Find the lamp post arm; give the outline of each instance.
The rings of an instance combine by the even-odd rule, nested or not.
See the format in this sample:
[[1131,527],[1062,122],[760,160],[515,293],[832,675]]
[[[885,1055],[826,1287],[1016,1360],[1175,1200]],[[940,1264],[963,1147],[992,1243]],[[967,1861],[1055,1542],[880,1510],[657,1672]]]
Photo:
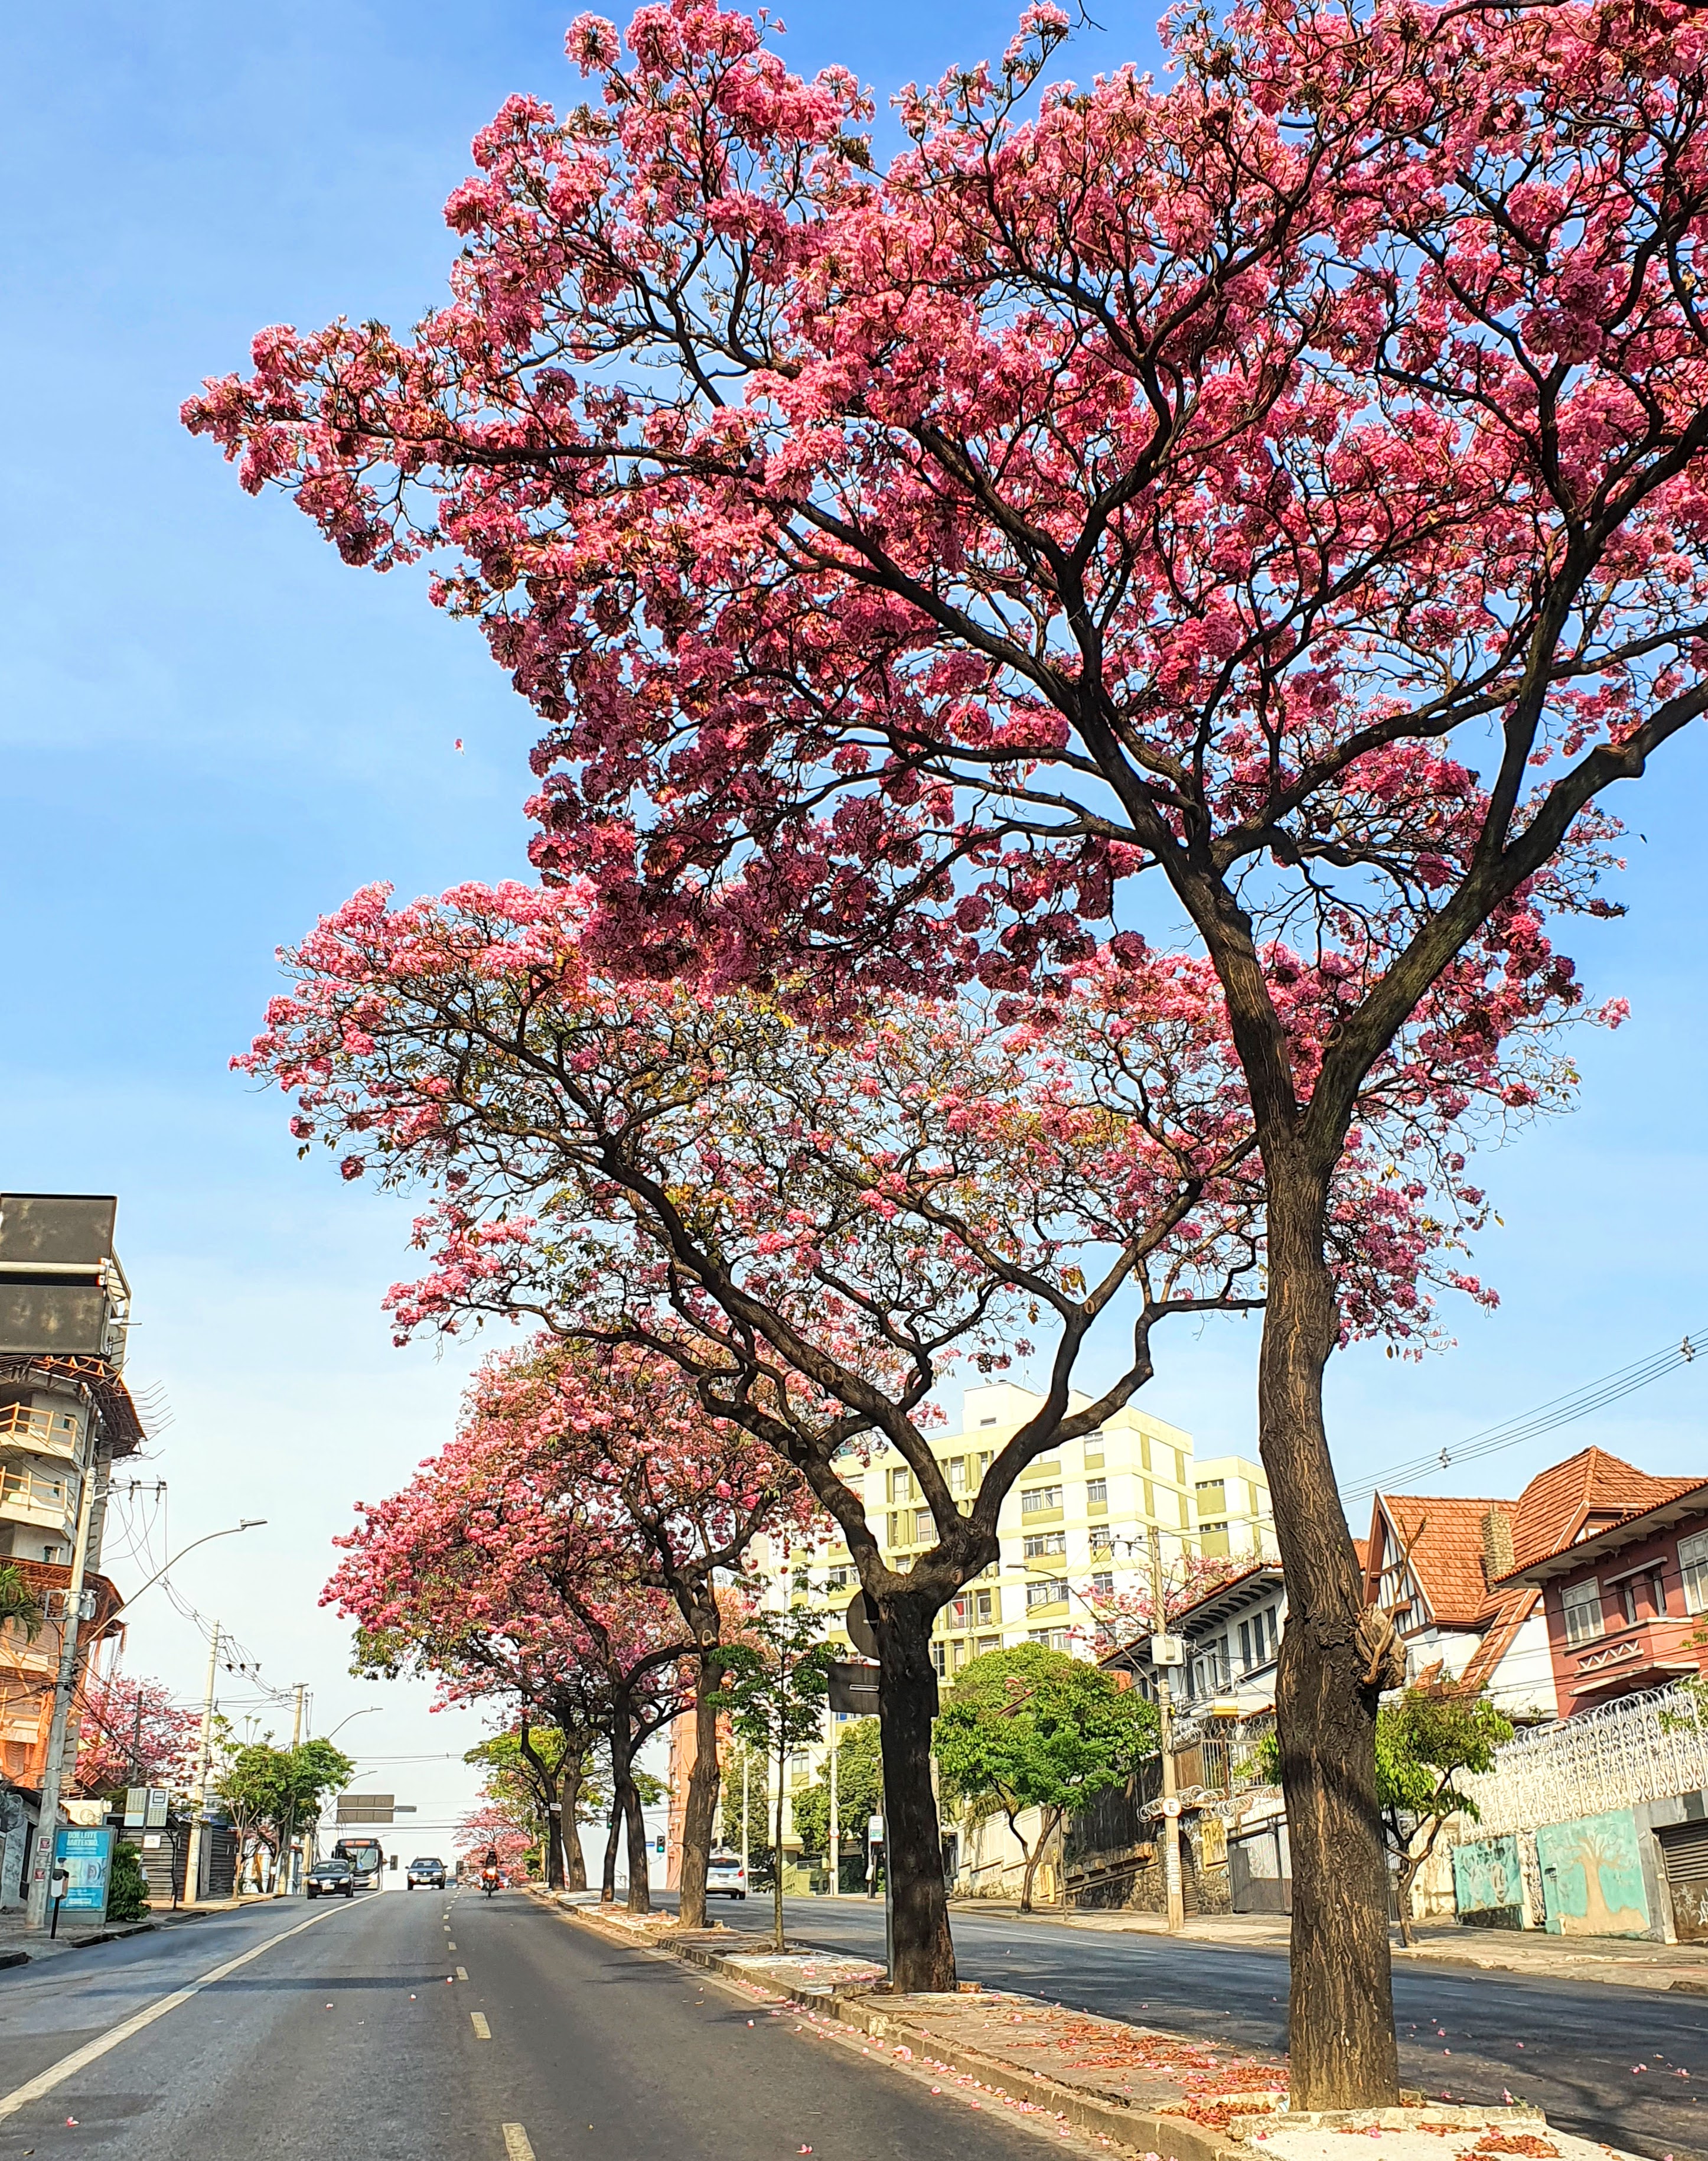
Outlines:
[[124,1613],[148,1591],[158,1582],[189,1553],[202,1544],[225,1536],[237,1534],[250,1528],[265,1526],[266,1519],[246,1519],[238,1524],[206,1534],[191,1542],[174,1555],[121,1605],[110,1618],[116,1619]]

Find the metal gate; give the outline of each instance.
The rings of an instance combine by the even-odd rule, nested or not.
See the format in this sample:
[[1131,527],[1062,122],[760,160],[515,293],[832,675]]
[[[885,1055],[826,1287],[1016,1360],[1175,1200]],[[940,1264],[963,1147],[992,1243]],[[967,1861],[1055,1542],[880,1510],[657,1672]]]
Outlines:
[[1680,1940],[1708,1940],[1708,1820],[1684,1823],[1658,1829],[1656,1835],[1660,1847],[1671,1897],[1675,1930]]
[[1230,1902],[1236,1913],[1291,1913],[1290,1853],[1285,1819],[1278,1819],[1228,1838]]

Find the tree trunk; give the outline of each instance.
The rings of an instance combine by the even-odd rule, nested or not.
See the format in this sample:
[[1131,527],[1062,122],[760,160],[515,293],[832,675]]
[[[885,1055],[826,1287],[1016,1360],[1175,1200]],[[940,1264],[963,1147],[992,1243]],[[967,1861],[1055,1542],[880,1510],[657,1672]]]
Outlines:
[[930,1748],[937,1681],[929,1652],[933,1609],[918,1596],[901,1593],[880,1596],[876,1632],[880,1662],[880,1736],[884,1775],[885,1851],[892,1910],[893,1987],[900,1993],[953,1992],[956,1987],[955,1958],[949,1924],[938,1814],[932,1784]]
[[1032,1912],[1032,1888],[1036,1867],[1042,1851],[1043,1840],[1041,1834],[1030,1851],[1025,1847],[1024,1841],[1020,1841],[1025,1857],[1020,1906],[1020,1910],[1023,1914]]
[[601,1904],[614,1904],[615,1865],[625,1816],[614,1795],[610,1810],[602,1874]]
[[561,1812],[558,1820],[566,1889],[580,1892],[587,1888],[586,1867],[580,1841],[579,1820],[580,1797],[585,1778],[585,1757],[574,1752],[575,1744],[567,1735],[563,1774],[560,1792]]
[[1259,1383],[1260,1455],[1268,1472],[1288,1594],[1288,1618],[1280,1651],[1276,1699],[1281,1773],[1292,1859],[1292,1934],[1290,2052],[1292,2106],[1313,2110],[1392,2105],[1399,2097],[1397,2051],[1393,2023],[1384,1836],[1375,1792],[1375,1717],[1382,1679],[1367,1679],[1371,1655],[1359,1632],[1363,1591],[1329,1457],[1322,1410],[1322,1373],[1337,1337],[1337,1313],[1322,1250],[1326,1180],[1266,1149],[1269,1274]]
[[545,1829],[543,1841],[546,1883],[548,1891],[563,1888],[561,1835],[561,1781],[532,1745],[527,1721],[524,1715],[518,1735],[520,1751],[531,1768],[542,1796]]
[[776,1706],[778,1725],[777,1786],[774,1827],[773,1868],[774,1947],[780,1955],[785,1949],[783,1893],[783,1824],[787,1785],[787,1694],[781,1694]]
[[679,1881],[681,1923],[685,1928],[701,1929],[707,1925],[706,1879],[709,1860],[714,1837],[720,1776],[718,1757],[717,1709],[712,1700],[724,1684],[725,1668],[720,1649],[703,1649],[699,1654],[695,1699],[695,1755],[688,1787],[683,1820]]
[[637,1789],[626,1773],[626,1812],[628,1835],[629,1890],[626,1911],[633,1914],[651,1914],[649,1865],[644,1817]]

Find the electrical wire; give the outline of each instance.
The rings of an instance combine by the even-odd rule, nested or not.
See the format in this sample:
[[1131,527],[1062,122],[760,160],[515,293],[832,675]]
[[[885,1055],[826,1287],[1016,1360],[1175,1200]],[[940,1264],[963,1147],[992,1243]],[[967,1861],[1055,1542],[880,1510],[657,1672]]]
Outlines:
[[1665,1348],[1502,1424],[1475,1433],[1457,1445],[1398,1465],[1342,1490],[1342,1499],[1348,1502],[1372,1497],[1378,1490],[1390,1490],[1394,1481],[1429,1477],[1455,1466],[1504,1450],[1581,1419],[1695,1361],[1700,1349],[1708,1352],[1708,1331],[1700,1330]]

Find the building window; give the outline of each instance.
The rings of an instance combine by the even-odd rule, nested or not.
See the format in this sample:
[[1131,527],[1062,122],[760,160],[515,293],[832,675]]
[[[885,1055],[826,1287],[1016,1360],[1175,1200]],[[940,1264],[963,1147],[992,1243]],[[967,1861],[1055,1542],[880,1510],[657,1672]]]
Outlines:
[[1021,1497],[1023,1515],[1060,1509],[1062,1504],[1062,1488],[1058,1485],[1041,1487],[1024,1490]]
[[1112,1598],[1114,1591],[1114,1580],[1113,1570],[1099,1570],[1093,1573],[1091,1579],[1091,1586],[1093,1596],[1103,1598]]
[[1068,1650],[1068,1632],[1063,1628],[1028,1630],[1027,1641],[1053,1650],[1064,1651]]
[[998,1618],[996,1593],[986,1591],[975,1593],[973,1603],[973,1617],[978,1623],[987,1624]]
[[1024,1558],[1032,1560],[1051,1554],[1066,1554],[1066,1531],[1057,1530],[1052,1532],[1025,1535],[1023,1541]]
[[994,1416],[981,1417],[979,1423],[981,1427],[987,1427],[994,1426],[998,1422],[997,1419]]
[[1111,1554],[1114,1549],[1114,1538],[1112,1528],[1106,1524],[1093,1525],[1090,1531],[1090,1549],[1093,1557]]
[[993,1453],[989,1450],[978,1452],[975,1460],[979,1478],[980,1484],[993,1460]]
[[1200,1546],[1202,1554],[1207,1559],[1228,1555],[1230,1549],[1228,1523],[1224,1521],[1202,1523],[1200,1532]]
[[1090,1508],[1107,1507],[1108,1500],[1108,1481],[1104,1477],[1088,1481],[1087,1487],[1087,1505]]
[[940,1678],[946,1677],[947,1670],[946,1644],[940,1641],[933,1641],[931,1645],[931,1654],[935,1670]]
[[1026,1601],[1028,1610],[1039,1606],[1066,1602],[1068,1596],[1068,1585],[1064,1578],[1047,1578],[1026,1585]]
[[1708,1531],[1679,1540],[1678,1551],[1686,1613],[1695,1614],[1708,1609]]
[[911,1474],[906,1468],[891,1468],[888,1474],[888,1499],[893,1503],[905,1501],[909,1496]]
[[835,1565],[828,1569],[827,1586],[828,1591],[833,1591],[847,1588],[854,1579],[854,1571],[850,1565]]
[[947,1466],[949,1487],[952,1493],[964,1494],[967,1490],[967,1461],[965,1457],[957,1457],[950,1460]]
[[1667,1617],[1669,1612],[1668,1598],[1664,1573],[1657,1569],[1649,1579],[1652,1611],[1656,1617]]
[[1598,1582],[1595,1579],[1565,1588],[1561,1595],[1567,1645],[1574,1646],[1599,1638],[1603,1632],[1602,1612]]
[[1088,1469],[1100,1468],[1105,1461],[1105,1443],[1103,1435],[1100,1432],[1087,1437],[1083,1447],[1083,1461]]
[[963,1592],[951,1601],[946,1613],[945,1624],[951,1631],[958,1631],[965,1628],[968,1622],[969,1601],[968,1595]]
[[1222,1480],[1198,1481],[1195,1487],[1201,1512],[1207,1510],[1212,1514],[1224,1512],[1228,1506],[1225,1481]]
[[1628,1626],[1636,1626],[1639,1618],[1637,1580],[1634,1577],[1622,1582],[1619,1587],[1620,1603],[1624,1622]]
[[1000,1649],[1000,1637],[997,1635],[981,1636],[977,1642],[977,1653],[980,1657]]
[[951,1664],[953,1670],[958,1673],[967,1662],[967,1646],[964,1640],[957,1639],[951,1645]]
[[917,1544],[929,1544],[934,1542],[935,1532],[932,1515],[929,1507],[918,1507],[913,1511],[913,1541]]

